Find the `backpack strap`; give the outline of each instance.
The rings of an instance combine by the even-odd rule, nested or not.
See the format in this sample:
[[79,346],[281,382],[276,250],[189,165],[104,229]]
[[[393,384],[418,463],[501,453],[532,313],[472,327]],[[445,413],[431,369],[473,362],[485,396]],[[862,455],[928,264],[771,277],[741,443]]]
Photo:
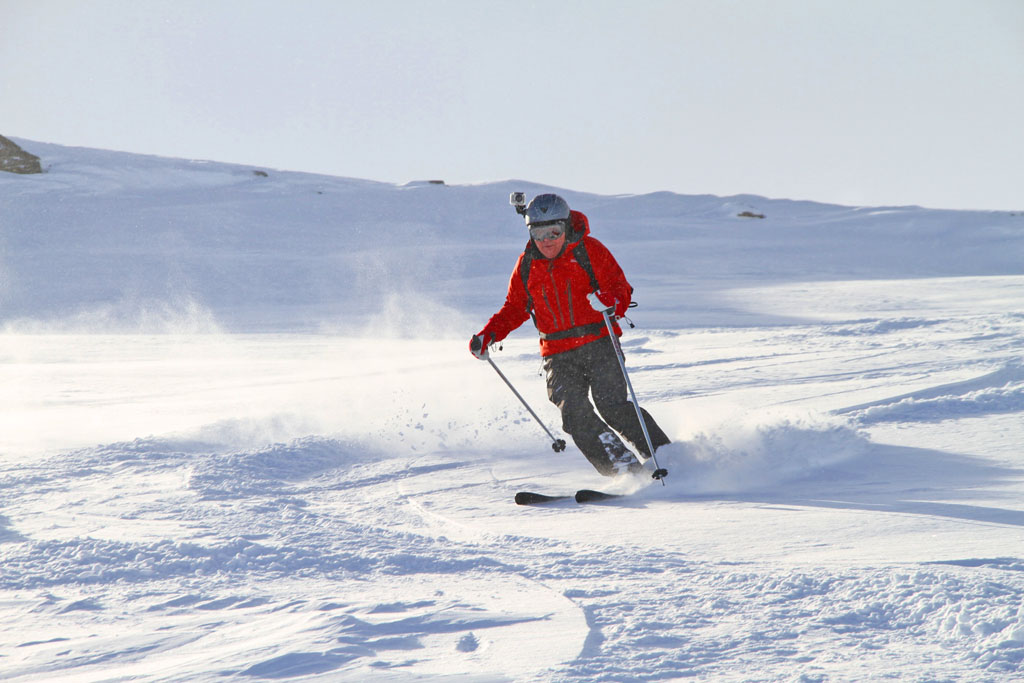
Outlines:
[[527,309],[536,328],[537,324],[536,317],[534,310],[532,295],[529,290],[528,286],[528,282],[530,271],[536,248],[531,240],[526,247],[520,265],[520,275],[526,296]]
[[[589,278],[591,287],[593,292],[599,291],[600,287],[596,277],[587,251],[583,240],[581,239],[578,245],[574,248],[573,253],[578,263],[583,267]],[[629,290],[631,296],[634,290],[630,284]],[[629,307],[633,307],[636,305],[634,301]]]
[[588,252],[585,247],[584,239],[580,239],[578,245],[573,249],[573,253],[576,260],[581,266],[587,274],[589,278],[592,292],[597,292],[600,288],[591,263]]

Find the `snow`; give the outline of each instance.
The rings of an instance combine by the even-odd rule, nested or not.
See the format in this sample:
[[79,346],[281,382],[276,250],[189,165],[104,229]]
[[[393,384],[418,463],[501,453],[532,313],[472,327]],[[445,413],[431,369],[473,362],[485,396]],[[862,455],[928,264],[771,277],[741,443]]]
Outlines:
[[[1024,213],[939,211],[916,207],[848,207],[747,196],[600,196],[518,181],[462,186],[417,182],[399,185],[18,141],[45,160],[46,175],[0,177],[0,679],[13,681],[430,680],[487,681],[850,681],[855,680],[1010,681],[1024,673],[1024,365]],[[665,483],[603,480],[572,446],[561,455],[490,367],[469,355],[467,342],[499,305],[526,233],[506,200],[511,190],[561,192],[619,258],[641,302],[622,340],[637,396],[675,441],[657,454],[670,473]],[[545,398],[534,330],[526,324],[493,358],[547,425],[558,433],[558,414]],[[567,494],[580,487],[633,493],[609,503],[518,508],[511,499],[518,489]]]

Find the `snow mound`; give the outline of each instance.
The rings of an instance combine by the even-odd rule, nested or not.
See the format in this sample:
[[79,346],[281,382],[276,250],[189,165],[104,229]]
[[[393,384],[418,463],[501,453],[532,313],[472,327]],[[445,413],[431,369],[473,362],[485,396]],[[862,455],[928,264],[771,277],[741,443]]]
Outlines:
[[1024,412],[1024,366],[1013,362],[993,372],[971,380],[945,385],[852,408],[847,410],[863,424],[904,421],[913,422],[925,422],[1001,413]]
[[206,499],[227,499],[277,493],[282,490],[282,484],[304,480],[333,469],[365,460],[365,454],[359,447],[340,441],[318,437],[306,437],[287,444],[274,444],[258,450],[212,455],[195,464],[187,485]]

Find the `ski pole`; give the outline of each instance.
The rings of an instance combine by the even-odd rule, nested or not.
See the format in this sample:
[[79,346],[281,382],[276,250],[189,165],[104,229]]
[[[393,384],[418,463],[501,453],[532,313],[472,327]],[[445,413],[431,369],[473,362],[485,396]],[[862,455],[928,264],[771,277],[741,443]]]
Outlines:
[[490,357],[489,352],[486,358],[492,367],[512,391],[537,422],[552,440],[552,447],[555,452],[565,451],[566,443],[563,439],[557,439],[545,425],[525,400],[501,371]]
[[613,325],[608,310],[601,311],[613,343],[622,373],[627,385],[644,436],[655,468],[652,478],[659,480],[665,485],[664,479],[668,474],[667,469],[661,468],[655,456],[655,452],[646,423],[643,416],[624,363],[624,354],[617,336],[615,335]]

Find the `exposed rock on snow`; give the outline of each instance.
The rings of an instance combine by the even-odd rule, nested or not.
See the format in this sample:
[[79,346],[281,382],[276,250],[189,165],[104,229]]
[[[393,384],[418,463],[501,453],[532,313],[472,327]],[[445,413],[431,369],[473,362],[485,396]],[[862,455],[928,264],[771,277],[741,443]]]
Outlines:
[[24,150],[18,145],[4,136],[0,136],[0,171],[23,174],[36,174],[42,172],[40,161],[38,157]]

